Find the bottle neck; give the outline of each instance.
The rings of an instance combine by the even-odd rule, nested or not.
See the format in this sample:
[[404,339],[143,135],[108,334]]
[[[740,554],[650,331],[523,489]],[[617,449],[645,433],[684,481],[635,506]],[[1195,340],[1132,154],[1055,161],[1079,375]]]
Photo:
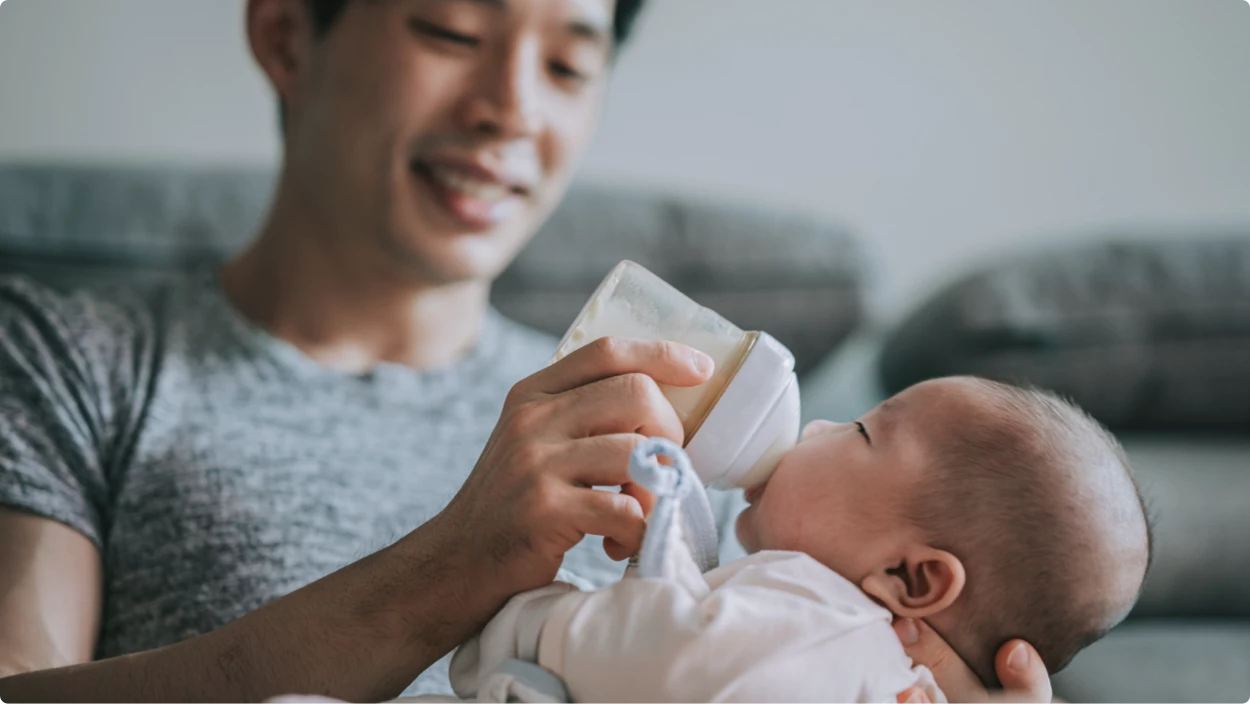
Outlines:
[[687,444],[703,424],[711,411],[719,401],[759,339],[759,331],[748,331],[736,348],[726,361],[715,370],[711,379],[703,384],[706,390],[695,407],[687,416],[683,422],[685,438]]

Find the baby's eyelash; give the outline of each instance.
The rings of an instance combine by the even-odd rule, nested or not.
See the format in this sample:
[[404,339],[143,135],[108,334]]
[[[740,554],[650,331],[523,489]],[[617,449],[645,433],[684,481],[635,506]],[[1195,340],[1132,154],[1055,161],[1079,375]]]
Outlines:
[[869,445],[873,444],[868,433],[864,424],[859,421],[854,421],[861,435],[865,438]]

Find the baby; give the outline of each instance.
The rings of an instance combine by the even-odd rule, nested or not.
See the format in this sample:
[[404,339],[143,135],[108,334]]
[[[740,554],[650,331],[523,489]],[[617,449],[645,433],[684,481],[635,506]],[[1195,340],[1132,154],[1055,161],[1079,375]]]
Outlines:
[[[1035,646],[1052,674],[1064,667],[1079,650],[1103,636],[1126,615],[1138,595],[1151,555],[1150,529],[1143,503],[1120,447],[1109,433],[1075,406],[1044,392],[961,376],[920,383],[889,399],[852,424],[813,421],[766,485],[746,492],[749,505],[737,520],[737,536],[752,555],[702,574],[685,548],[669,555],[672,579],[630,578],[593,593],[558,584],[516,596],[480,635],[458,650],[452,666],[453,684],[460,696],[536,699],[570,697],[575,701],[889,701],[915,685],[934,701],[944,700],[926,669],[911,664],[889,625],[893,616],[921,617],[943,637],[987,686],[995,686],[994,654],[1007,639],[1023,638]],[[568,691],[534,690],[511,676],[491,678],[507,660],[533,662],[558,676]]]

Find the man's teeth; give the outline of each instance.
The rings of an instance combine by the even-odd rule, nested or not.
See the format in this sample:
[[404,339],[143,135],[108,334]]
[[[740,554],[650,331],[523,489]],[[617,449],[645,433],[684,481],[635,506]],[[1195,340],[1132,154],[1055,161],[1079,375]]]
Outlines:
[[448,189],[459,191],[473,198],[489,201],[499,201],[509,196],[513,193],[510,188],[499,183],[482,180],[456,170],[435,167],[430,170],[435,180]]

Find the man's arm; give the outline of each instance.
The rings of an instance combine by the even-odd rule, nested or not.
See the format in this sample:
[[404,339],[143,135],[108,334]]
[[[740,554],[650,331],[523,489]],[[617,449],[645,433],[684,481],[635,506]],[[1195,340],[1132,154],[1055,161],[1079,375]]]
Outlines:
[[473,632],[475,623],[489,614],[491,604],[471,604],[469,588],[478,571],[472,563],[457,564],[436,547],[445,541],[437,521],[422,527],[402,541],[249,614],[219,630],[168,647],[90,663],[99,617],[100,583],[99,555],[92,544],[74,531],[50,520],[0,509],[0,533],[6,536],[0,557],[0,699],[7,701],[249,701],[288,691],[318,692],[361,702],[395,696],[423,670]]
[[74,664],[90,660],[95,646],[101,605],[101,573],[99,553],[91,542],[74,530],[52,520],[7,509],[0,509],[0,590],[0,677],[35,670]]
[[[429,665],[480,629],[511,595],[552,582],[566,552],[588,534],[603,535],[608,553],[619,560],[639,549],[646,524],[636,497],[589,488],[628,484],[628,458],[641,433],[682,442],[682,425],[656,383],[687,386],[702,382],[711,374],[711,360],[687,347],[670,343],[604,339],[583,348],[514,386],[491,438],[464,486],[443,512],[395,544],[246,615],[221,629],[160,649],[64,667],[29,644],[74,642],[75,661],[86,659],[91,649],[99,608],[69,625],[53,626],[45,615],[33,617],[41,631],[0,653],[15,668],[52,667],[0,679],[0,698],[9,701],[253,701],[285,693],[320,694],[358,702],[394,698]],[[11,562],[20,583],[44,573],[53,582],[77,581],[83,575],[27,542],[34,563]],[[40,605],[34,596],[14,601],[14,613]],[[98,566],[93,581],[98,601]]]

